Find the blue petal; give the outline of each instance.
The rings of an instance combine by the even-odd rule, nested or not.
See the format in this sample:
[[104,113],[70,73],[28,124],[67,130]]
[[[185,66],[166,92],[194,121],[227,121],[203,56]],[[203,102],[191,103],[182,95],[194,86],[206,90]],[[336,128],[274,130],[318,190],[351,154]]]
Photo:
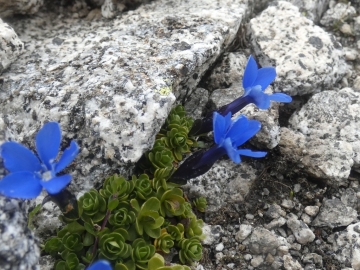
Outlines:
[[17,172],[22,171],[36,172],[42,169],[39,159],[29,149],[18,143],[14,142],[5,142],[1,147],[1,155],[4,160],[4,164],[6,169],[13,173]]
[[42,127],[36,136],[36,146],[38,154],[41,160],[46,166],[48,170],[52,170],[52,165],[51,167],[52,162],[56,159],[59,150],[61,138],[61,132],[60,125],[56,122],[49,122]]
[[255,81],[258,76],[258,67],[256,62],[250,54],[247,64],[245,68],[243,79],[243,88],[246,89],[249,87],[253,86],[253,82]]
[[214,112],[213,115],[213,124],[214,136],[214,140],[216,144],[220,144],[224,138],[227,131],[231,124],[231,112],[228,113],[225,117],[216,112]]
[[266,156],[267,152],[263,152],[259,151],[258,152],[254,152],[248,149],[241,149],[237,150],[237,152],[240,156],[241,155],[252,157],[258,158]]
[[227,153],[227,154],[232,161],[238,164],[241,162],[240,156],[237,152],[237,148],[236,150],[233,146],[230,138],[226,138],[224,142],[223,146],[225,149]]
[[270,99],[269,95],[263,92],[257,87],[253,87],[251,91],[247,94],[252,98],[253,103],[260,109],[268,109],[270,106]]
[[104,260],[100,260],[96,262],[87,268],[87,270],[110,270],[112,269],[110,263]]
[[240,139],[240,137],[242,137],[244,132],[247,130],[249,120],[243,115],[241,115],[234,121],[227,133],[226,136],[227,137],[231,138],[232,141],[236,141]]
[[57,173],[64,169],[67,166],[73,161],[79,152],[79,148],[78,144],[74,141],[71,141],[71,143],[69,147],[65,149],[59,161],[55,166],[55,173]]
[[42,181],[41,179],[40,183],[46,191],[50,194],[57,194],[69,184],[71,180],[71,175],[66,174],[58,177],[53,178],[47,181]]
[[270,100],[280,102],[288,103],[292,101],[292,97],[288,95],[281,93],[275,93],[271,95],[269,95]]
[[236,140],[232,140],[233,144],[234,147],[238,147],[244,143],[252,137],[261,129],[261,125],[259,121],[253,120],[249,120],[247,129],[243,132],[241,136],[237,137]]
[[32,199],[37,197],[41,193],[42,187],[40,184],[40,179],[33,173],[25,171],[17,172],[9,174],[3,178],[0,182],[0,194],[4,195],[8,197],[22,199]]
[[256,80],[253,82],[253,86],[258,85],[262,86],[261,87],[262,92],[263,91],[273,82],[276,77],[276,69],[272,67],[265,67],[260,69],[259,68]]

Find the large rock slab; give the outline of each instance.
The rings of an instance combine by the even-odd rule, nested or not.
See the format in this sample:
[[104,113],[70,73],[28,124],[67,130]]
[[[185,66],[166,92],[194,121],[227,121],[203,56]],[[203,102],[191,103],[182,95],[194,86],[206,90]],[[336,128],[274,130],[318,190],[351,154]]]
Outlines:
[[162,0],[141,7],[134,11],[130,11],[113,20],[99,20],[87,21],[72,18],[63,14],[58,16],[48,10],[35,17],[13,21],[12,25],[26,45],[27,51],[4,75],[0,100],[1,104],[0,115],[4,122],[5,137],[32,146],[34,134],[47,121],[59,121],[66,139],[76,139],[80,146],[81,152],[70,169],[81,189],[86,189],[92,186],[95,179],[101,181],[105,175],[118,170],[122,173],[127,173],[124,165],[136,162],[146,150],[152,146],[155,137],[177,97],[181,98],[191,94],[201,76],[233,40],[247,8],[247,1],[212,1],[174,1],[170,6],[168,1]]
[[290,95],[303,95],[311,93],[316,93],[321,91],[327,89],[342,78],[345,74],[346,66],[340,44],[331,36],[321,28],[305,17],[300,13],[297,7],[288,2],[278,1],[266,9],[258,16],[252,19],[249,24],[248,30],[251,45],[259,62],[263,66],[276,66],[277,76],[275,83],[275,91],[285,92]]
[[12,62],[16,60],[18,56],[24,52],[24,45],[22,41],[20,40],[15,32],[12,27],[11,27],[0,19],[0,74],[7,68],[9,67]]
[[0,17],[4,18],[5,17],[10,16],[14,14],[35,14],[44,3],[44,0],[0,0]]
[[360,93],[350,88],[345,88],[338,91],[325,91],[315,95],[297,112],[292,115],[289,121],[292,128],[311,138],[324,140],[324,145],[327,146],[326,139],[333,141],[340,141],[348,143],[351,145],[353,152],[352,157],[355,169],[360,167],[360,140],[359,142],[360,134],[360,121],[359,117],[360,111]]

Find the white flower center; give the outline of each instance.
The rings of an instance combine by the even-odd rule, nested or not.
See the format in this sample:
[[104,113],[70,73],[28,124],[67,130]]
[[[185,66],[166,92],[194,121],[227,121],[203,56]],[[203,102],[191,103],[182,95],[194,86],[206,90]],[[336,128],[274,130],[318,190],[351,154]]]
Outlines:
[[43,173],[42,176],[42,180],[44,181],[48,181],[54,177],[52,177],[52,173],[51,171],[47,171]]

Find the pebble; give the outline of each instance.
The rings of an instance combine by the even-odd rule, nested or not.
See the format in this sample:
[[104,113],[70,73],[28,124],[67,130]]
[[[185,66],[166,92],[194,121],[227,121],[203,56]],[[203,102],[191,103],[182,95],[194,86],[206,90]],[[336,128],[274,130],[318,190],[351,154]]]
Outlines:
[[246,216],[246,219],[250,220],[254,219],[254,215],[250,214],[246,214],[245,218]]
[[245,240],[251,233],[253,229],[254,228],[250,225],[245,224],[241,224],[239,230],[236,235],[235,238],[238,242],[241,242]]
[[225,244],[221,243],[217,245],[216,244],[215,250],[218,251],[222,251],[224,249],[224,245]]
[[295,203],[291,200],[284,199],[281,204],[282,207],[289,209],[293,209],[295,205]]
[[317,206],[306,206],[304,210],[307,215],[311,216],[315,216],[319,211],[319,207]]
[[297,193],[301,190],[301,185],[299,184],[295,184],[294,187],[294,192]]
[[259,267],[264,261],[263,257],[261,256],[263,255],[255,255],[251,261],[251,263],[250,261],[251,266],[255,267]]
[[244,260],[248,261],[252,259],[252,255],[250,254],[246,254],[242,257],[244,257]]
[[344,34],[347,35],[353,35],[352,29],[350,25],[346,23],[342,24],[342,25],[339,30]]

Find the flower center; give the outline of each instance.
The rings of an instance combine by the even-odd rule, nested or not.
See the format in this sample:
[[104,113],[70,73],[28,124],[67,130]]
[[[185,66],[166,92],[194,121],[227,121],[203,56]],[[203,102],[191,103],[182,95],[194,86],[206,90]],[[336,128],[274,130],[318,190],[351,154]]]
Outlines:
[[44,171],[46,172],[42,173],[42,180],[44,181],[48,181],[53,178],[52,176],[52,172],[50,171]]

